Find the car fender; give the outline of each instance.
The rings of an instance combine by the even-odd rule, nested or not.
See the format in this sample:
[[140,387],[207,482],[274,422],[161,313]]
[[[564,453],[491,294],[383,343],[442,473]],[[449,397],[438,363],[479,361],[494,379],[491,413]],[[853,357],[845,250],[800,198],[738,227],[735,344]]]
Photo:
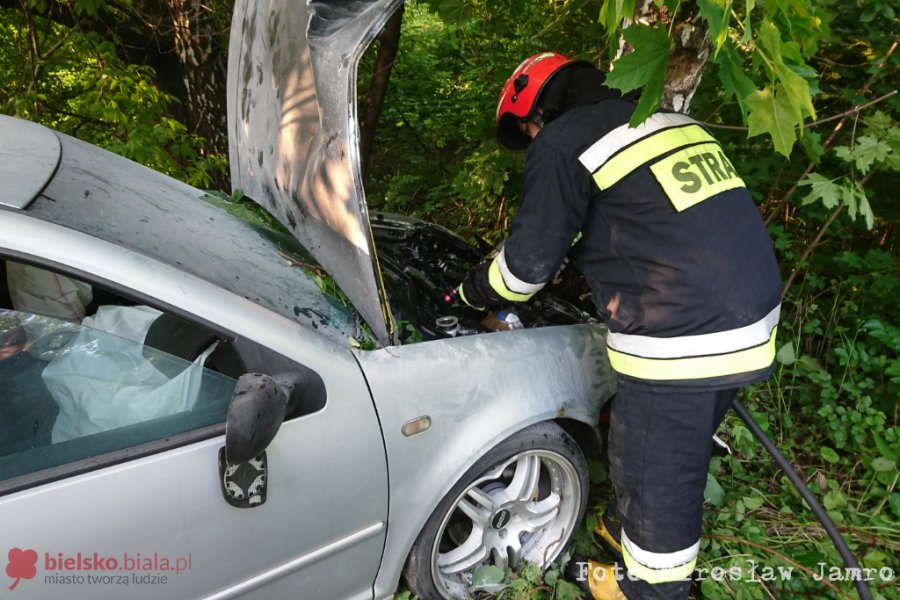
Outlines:
[[[406,556],[425,523],[443,497],[479,458],[503,439],[534,423],[555,419],[572,419],[596,428],[602,404],[614,393],[615,379],[607,361],[602,327],[598,325],[573,325],[475,335],[356,353],[373,395],[383,431],[388,461],[390,499],[388,529],[384,558],[375,585],[375,598],[390,596],[396,588]],[[407,436],[403,432],[404,424],[427,419],[431,426],[419,433]]]

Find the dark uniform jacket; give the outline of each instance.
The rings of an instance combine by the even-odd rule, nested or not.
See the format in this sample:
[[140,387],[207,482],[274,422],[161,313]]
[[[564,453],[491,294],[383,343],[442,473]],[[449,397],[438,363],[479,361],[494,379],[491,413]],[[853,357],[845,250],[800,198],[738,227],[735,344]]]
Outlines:
[[709,133],[685,114],[658,112],[636,129],[627,125],[635,105],[621,100],[608,100],[571,109],[544,127],[529,146],[526,157],[525,194],[501,253],[461,288],[464,299],[475,306],[527,300],[553,276],[568,253],[589,282],[597,309],[609,327],[608,346],[612,366],[621,374],[637,379],[729,388],[764,379],[770,373],[775,354],[774,337],[779,314],[781,281],[771,242],[758,211],[735,168]]

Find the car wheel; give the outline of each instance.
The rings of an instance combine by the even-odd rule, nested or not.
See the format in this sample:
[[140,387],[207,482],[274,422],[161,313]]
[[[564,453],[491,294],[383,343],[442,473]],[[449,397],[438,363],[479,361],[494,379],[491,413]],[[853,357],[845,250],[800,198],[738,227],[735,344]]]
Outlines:
[[537,563],[543,567],[555,560],[567,546],[584,514],[588,488],[587,466],[583,454],[574,439],[555,423],[543,422],[524,429],[495,446],[473,466],[445,497],[429,519],[413,546],[404,569],[406,581],[414,593],[424,600],[438,600],[469,597],[473,574],[479,566],[493,564],[502,569],[517,568],[524,563]]

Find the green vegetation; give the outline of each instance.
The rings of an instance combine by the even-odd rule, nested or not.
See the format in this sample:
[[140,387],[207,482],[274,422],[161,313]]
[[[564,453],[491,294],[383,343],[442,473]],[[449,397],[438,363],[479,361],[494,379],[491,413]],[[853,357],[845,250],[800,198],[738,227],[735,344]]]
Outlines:
[[[710,32],[716,46],[690,112],[710,125],[741,172],[770,227],[785,281],[778,373],[769,383],[745,390],[743,400],[822,501],[865,568],[900,570],[897,401],[900,396],[900,264],[896,250],[900,156],[899,100],[895,94],[898,59],[891,46],[898,23],[889,2],[866,2],[849,11],[846,3],[794,1],[733,3],[699,2],[701,13],[723,15]],[[517,3],[471,1],[462,3],[408,2],[402,35],[366,188],[371,206],[432,219],[474,237],[501,240],[520,195],[522,156],[501,151],[493,138],[496,95],[507,75],[524,57],[548,48],[606,64],[618,44],[598,24],[598,4],[583,2],[539,3],[523,12]],[[818,522],[736,415],[730,415],[719,434],[735,449],[732,456],[714,459],[711,467],[700,569],[708,575],[696,588],[698,598],[855,597],[851,580],[828,581],[829,568],[843,564]],[[570,590],[554,585],[555,567],[542,578],[533,573],[493,575],[505,598],[565,598]],[[648,53],[668,51],[668,37],[661,42],[635,44],[654,74],[630,72],[628,55],[617,63],[614,82],[628,90],[666,72]],[[594,518],[589,515],[572,552],[605,558],[590,536]],[[603,468],[594,465],[592,505],[601,509],[610,489]],[[896,597],[896,582],[874,577],[869,586],[882,598]],[[629,11],[627,2],[604,3],[603,22],[619,27],[609,10]],[[788,581],[764,579],[764,568],[794,568]],[[709,576],[714,568],[741,568],[744,580]],[[660,35],[648,27],[625,35],[628,42]],[[824,563],[826,582],[817,578]]]
[[[641,109],[648,112],[658,104],[675,44],[673,33],[694,8],[710,32],[710,59],[689,111],[713,129],[751,190],[775,242],[785,284],[777,373],[771,381],[744,391],[744,402],[823,502],[865,567],[900,571],[900,520],[898,402],[900,395],[900,271],[897,249],[900,142],[896,3],[892,0],[684,0],[657,0],[651,3],[659,18],[622,31],[620,18],[632,13],[636,0],[563,0],[525,3],[512,0],[419,0],[407,2],[400,43],[365,184],[370,206],[436,221],[469,237],[501,241],[520,196],[523,156],[502,151],[494,139],[495,99],[504,79],[524,57],[549,48],[609,67],[622,35],[637,51],[618,59],[611,83],[625,90],[646,85]],[[0,112],[37,120],[205,188],[226,170],[224,156],[206,151],[206,142],[173,116],[185,99],[160,90],[151,67],[126,61],[116,39],[53,19],[48,7],[62,5],[74,14],[114,16],[133,2],[20,0],[0,7]],[[842,564],[819,524],[736,415],[728,417],[720,432],[735,454],[713,460],[707,491],[707,509],[700,569],[757,568],[757,580],[708,577],[697,583],[697,598],[855,598],[850,580],[828,581],[828,567]],[[479,573],[485,584],[503,586],[498,597],[542,599],[575,597],[555,566],[544,573],[529,568],[518,574]],[[592,465],[593,507],[601,507],[610,487],[601,462]],[[573,551],[603,558],[589,536],[594,517],[589,515]],[[897,583],[874,578],[869,584],[881,598],[897,598]],[[790,580],[763,580],[763,568],[794,568]],[[374,51],[365,55],[359,81],[366,82]],[[825,582],[815,579],[825,564]]]
[[41,0],[23,0],[14,8],[2,8],[10,3],[0,3],[0,113],[22,117],[45,124],[57,130],[92,143],[199,187],[207,187],[227,169],[227,159],[224,155],[205,152],[205,140],[188,130],[186,125],[172,115],[181,100],[160,88],[155,70],[147,65],[127,62],[122,52],[122,39],[86,28],[91,22],[120,19],[133,3],[97,0],[74,0],[58,3]]

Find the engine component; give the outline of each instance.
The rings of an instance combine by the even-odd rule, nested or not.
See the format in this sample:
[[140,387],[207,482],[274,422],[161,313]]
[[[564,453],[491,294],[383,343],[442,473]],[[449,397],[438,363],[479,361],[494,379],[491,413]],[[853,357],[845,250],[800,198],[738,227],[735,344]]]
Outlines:
[[[507,329],[528,328],[552,325],[596,322],[584,279],[573,269],[566,269],[529,302],[517,305],[514,310],[498,311],[494,316],[497,323],[488,319],[490,326],[483,321],[485,315],[458,302],[451,296],[448,302],[448,292],[464,280],[470,269],[482,262],[492,249],[478,248],[443,227],[399,215],[373,212],[370,216],[382,271],[393,312],[403,331],[409,331],[408,323],[425,340]],[[413,336],[408,334],[403,343],[413,342]],[[455,325],[450,325],[451,320],[444,317],[456,318]]]

